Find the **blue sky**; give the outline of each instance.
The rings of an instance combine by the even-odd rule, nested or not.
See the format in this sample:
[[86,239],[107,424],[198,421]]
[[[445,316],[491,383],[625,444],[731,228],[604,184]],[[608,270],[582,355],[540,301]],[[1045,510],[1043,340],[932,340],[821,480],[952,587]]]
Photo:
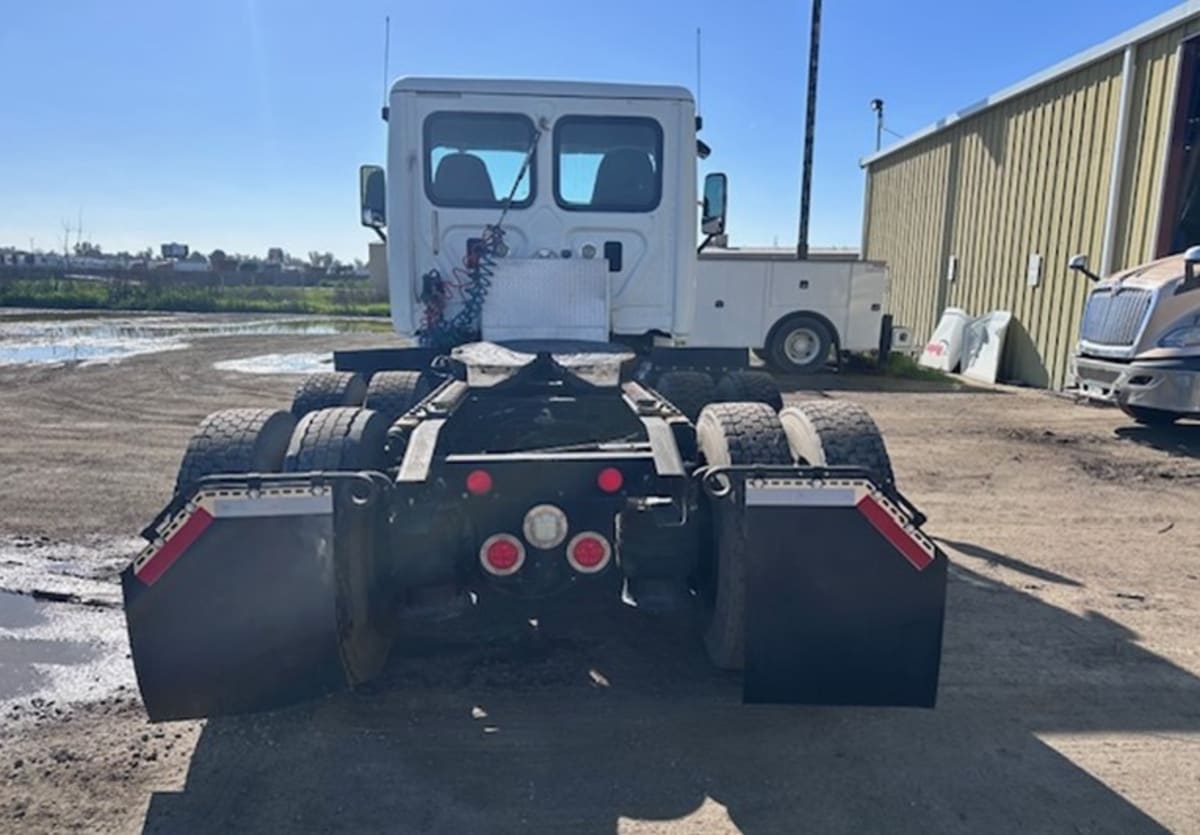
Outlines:
[[[795,243],[809,3],[612,0],[603,3],[440,1],[436,3],[284,0],[64,0],[56,4],[7,0],[0,30],[0,245],[59,247],[64,218],[73,224],[81,208],[85,235],[113,251],[180,239],[200,248],[264,254],[269,245],[299,253],[327,249],[344,258],[363,257],[371,234],[357,225],[357,165],[384,159],[385,125],[379,120],[383,18],[392,15],[392,74],[514,76],[678,83],[694,88],[694,31],[704,28],[703,137],[715,149],[705,168],[730,174],[730,233],[735,244]],[[857,161],[874,146],[873,97],[885,99],[890,128],[905,134],[1175,5],[1174,0],[1008,0],[998,3],[933,0],[825,0],[811,241],[816,245],[857,245],[860,234],[862,177]]]

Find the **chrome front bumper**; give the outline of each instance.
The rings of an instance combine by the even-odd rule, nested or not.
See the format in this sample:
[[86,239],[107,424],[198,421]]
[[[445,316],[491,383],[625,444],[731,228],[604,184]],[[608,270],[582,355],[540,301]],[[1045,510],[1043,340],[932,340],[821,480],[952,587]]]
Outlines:
[[1200,360],[1194,359],[1135,362],[1116,362],[1084,357],[1074,357],[1072,363],[1071,372],[1081,394],[1090,399],[1120,405],[1147,407],[1181,414],[1200,415]]

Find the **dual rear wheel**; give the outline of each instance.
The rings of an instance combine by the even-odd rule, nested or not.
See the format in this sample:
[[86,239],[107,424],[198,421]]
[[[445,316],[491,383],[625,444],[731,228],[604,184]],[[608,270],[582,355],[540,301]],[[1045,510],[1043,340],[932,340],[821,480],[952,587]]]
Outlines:
[[768,372],[749,370],[734,371],[724,374],[716,382],[708,372],[694,370],[671,370],[661,374],[654,386],[655,390],[690,420],[696,422],[705,406],[714,403],[753,402],[765,404],[777,411],[783,408],[782,394],[773,377]]
[[[855,466],[869,471],[877,485],[890,485],[894,474],[884,442],[875,423],[860,406],[843,401],[807,401],[778,412],[761,403],[717,403],[702,410],[697,423],[697,444],[707,466],[768,465]],[[710,659],[717,668],[736,670],[743,668],[746,614],[746,562],[753,556],[747,552],[749,533],[746,508],[738,496],[712,501],[712,537],[697,586],[703,607],[703,639]]]

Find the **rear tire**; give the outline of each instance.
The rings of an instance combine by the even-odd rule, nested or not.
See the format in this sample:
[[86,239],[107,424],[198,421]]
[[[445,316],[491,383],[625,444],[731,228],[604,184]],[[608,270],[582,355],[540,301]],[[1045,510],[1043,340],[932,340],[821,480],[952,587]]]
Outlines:
[[1120,407],[1123,412],[1139,424],[1149,426],[1168,426],[1173,424],[1181,418],[1179,414],[1159,409],[1122,404]]
[[280,471],[296,421],[295,417],[288,412],[269,409],[238,408],[219,411],[205,418],[189,441],[178,471],[175,487],[176,492],[210,475],[254,472],[271,473]]
[[[720,669],[737,670],[743,668],[745,637],[745,569],[747,533],[745,507],[738,500],[716,500],[711,503],[713,524],[713,548],[710,573],[705,588],[701,588],[701,599],[707,598],[703,638],[711,662]],[[711,466],[752,464],[785,465],[794,462],[779,417],[770,406],[759,403],[722,403],[711,405],[703,410],[697,423],[697,441],[707,464]]]
[[[391,644],[387,622],[389,598],[386,585],[382,581],[384,567],[377,561],[381,548],[375,537],[384,535],[381,518],[374,523],[365,523],[338,534],[346,546],[333,549],[338,585],[338,604],[342,660],[351,686],[373,679],[383,666]],[[384,448],[389,421],[380,412],[352,407],[335,407],[308,413],[296,426],[284,462],[284,472],[377,470],[385,467]]]
[[322,372],[308,376],[297,390],[293,398],[291,412],[298,419],[314,411],[340,406],[358,406],[363,403],[367,390],[367,385],[361,376],[352,372]]
[[782,395],[778,385],[769,373],[762,371],[748,371],[744,370],[731,372],[722,377],[716,388],[716,402],[752,402],[763,403],[778,411],[783,408]]
[[769,365],[777,372],[791,374],[807,374],[817,372],[824,367],[834,341],[828,327],[818,319],[805,315],[798,315],[785,320],[774,329],[766,349]]
[[849,466],[862,468],[872,473],[872,480],[882,487],[894,484],[894,473],[882,435],[874,421],[866,410],[854,403],[834,400],[804,401],[784,409],[779,415],[790,449],[800,463],[812,466]]
[[428,394],[430,387],[424,375],[414,371],[380,371],[372,376],[366,389],[363,404],[365,408],[380,412],[387,418],[390,424],[407,412]]
[[716,400],[716,387],[711,376],[705,372],[681,370],[664,372],[658,379],[654,388],[660,395],[674,406],[691,421],[695,422],[703,408]]
[[384,452],[389,421],[379,412],[353,407],[334,407],[309,413],[299,421],[292,435],[283,463],[283,472],[332,471],[349,471],[382,469],[386,463]]

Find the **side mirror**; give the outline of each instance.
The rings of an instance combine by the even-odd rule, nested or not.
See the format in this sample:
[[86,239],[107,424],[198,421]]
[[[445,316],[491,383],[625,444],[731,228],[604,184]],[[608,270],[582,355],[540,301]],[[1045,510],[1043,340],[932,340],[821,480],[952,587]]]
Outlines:
[[1200,262],[1200,246],[1191,246],[1184,252],[1185,280],[1179,291],[1189,291],[1200,287],[1200,278],[1196,273],[1196,264]]
[[703,204],[701,226],[702,231],[706,236],[719,235],[725,232],[727,204],[727,176],[723,173],[711,173],[705,176],[703,194]]
[[1067,265],[1069,270],[1081,273],[1094,282],[1100,281],[1100,277],[1088,269],[1088,257],[1084,254],[1076,254],[1070,258]]
[[386,183],[384,170],[379,166],[365,165],[360,167],[360,196],[361,224],[366,227],[372,228],[378,231],[386,226]]

